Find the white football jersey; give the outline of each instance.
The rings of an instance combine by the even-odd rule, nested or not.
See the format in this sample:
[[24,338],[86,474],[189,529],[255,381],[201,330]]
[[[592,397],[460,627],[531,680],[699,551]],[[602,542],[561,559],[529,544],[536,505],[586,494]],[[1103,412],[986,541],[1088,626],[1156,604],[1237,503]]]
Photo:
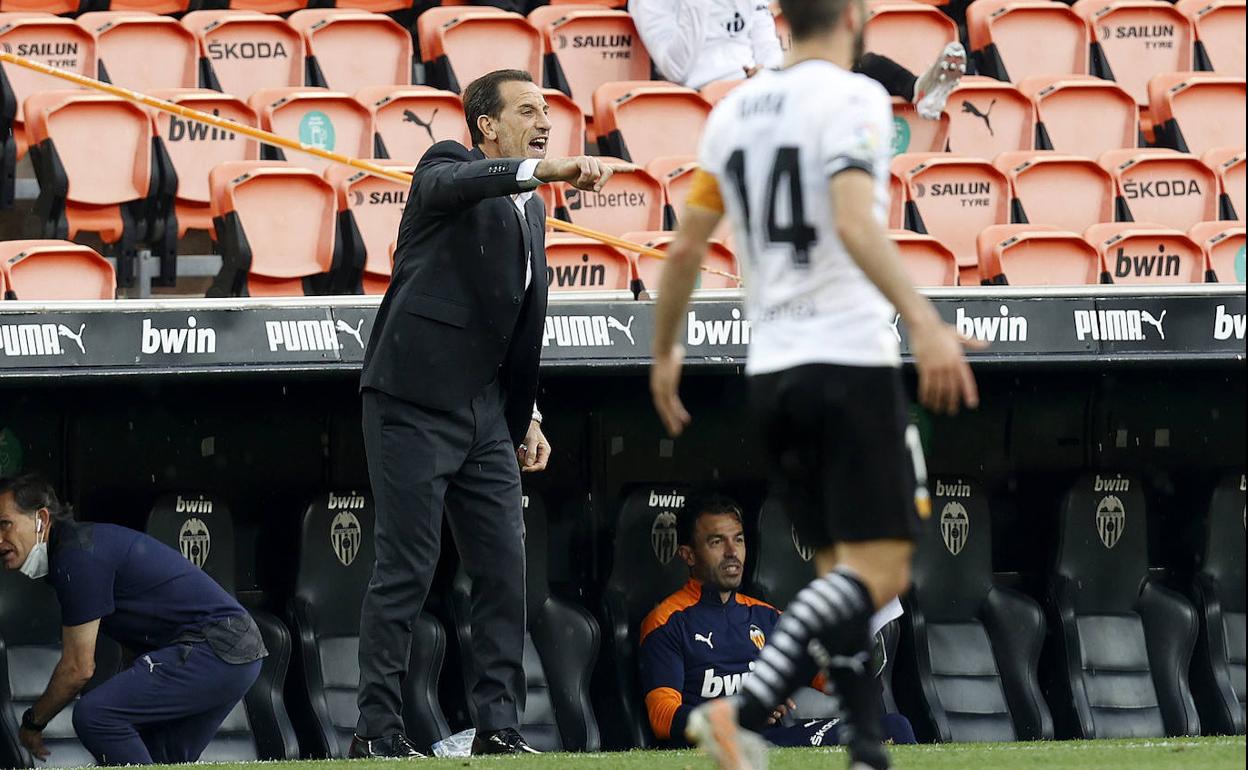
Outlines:
[[701,139],[700,165],[716,177],[733,227],[736,251],[745,278],[751,335],[747,374],[760,374],[813,363],[865,366],[899,366],[899,341],[891,327],[895,310],[849,256],[839,238],[829,193],[829,180],[844,169],[859,168],[872,174],[875,181],[875,214],[882,226],[887,222],[892,114],[888,95],[879,83],[823,60],[807,60],[782,70],[762,72],[733,91],[716,106]]

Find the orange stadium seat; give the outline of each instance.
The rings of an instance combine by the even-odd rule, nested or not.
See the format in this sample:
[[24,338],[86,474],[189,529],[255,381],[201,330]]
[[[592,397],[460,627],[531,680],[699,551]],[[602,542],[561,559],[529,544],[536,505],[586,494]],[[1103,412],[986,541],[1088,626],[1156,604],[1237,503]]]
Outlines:
[[580,291],[622,290],[629,289],[633,274],[632,261],[622,252],[613,247],[589,238],[563,233],[551,233],[546,238],[547,278],[551,292]]
[[[371,156],[374,143],[374,128],[370,111],[348,94],[310,87],[262,89],[255,92],[248,102],[259,118],[261,128],[306,145],[358,158]],[[334,162],[305,153],[268,147],[267,151],[274,160],[290,160],[300,166],[321,172]]]
[[82,5],[76,0],[4,0],[0,5],[0,11],[23,14],[36,13],[44,13],[50,15],[61,15],[77,13]]
[[438,141],[453,140],[469,145],[469,134],[460,97],[452,92],[439,90],[424,86],[375,86],[362,89],[356,93],[355,98],[371,111],[376,133],[373,156],[398,159],[415,165],[429,148]]
[[[56,90],[39,92],[27,98],[25,106],[31,140],[31,158],[40,187],[39,199],[36,204],[42,237],[72,239],[82,232],[98,233],[104,244],[116,244],[121,253],[130,254],[147,235],[148,214],[159,179],[152,161],[154,128],[149,114],[138,105],[111,95],[73,90]],[[128,282],[129,272],[122,272]]]
[[226,7],[233,10],[250,11],[271,14],[277,14],[288,13],[303,8],[306,4],[304,0],[226,0]]
[[897,172],[896,168],[890,168],[889,191],[890,204],[887,224],[890,229],[900,229],[904,227],[906,203],[906,188]]
[[78,17],[77,23],[96,38],[99,77],[111,83],[143,92],[164,88],[196,88],[199,84],[199,64],[198,43],[190,31],[170,17],[135,11],[87,12]]
[[1117,84],[1091,76],[1030,77],[1019,84],[1020,91],[1031,98],[1036,105],[1038,122],[1037,147],[1096,159],[1106,151],[1139,146],[1140,122],[1139,109],[1132,97]]
[[1084,232],[1085,239],[1096,248],[1101,258],[1102,268],[1116,284],[1172,284],[1203,283],[1205,279],[1205,258],[1202,249],[1184,231],[1149,222],[1118,222],[1093,225]]
[[915,106],[911,101],[897,97],[892,97],[893,125],[893,155],[911,152],[942,152],[947,148],[950,125],[950,118],[948,112],[943,112],[938,120],[925,119],[919,115]]
[[199,39],[201,59],[204,63],[206,81],[201,84],[245,99],[259,89],[299,86],[305,83],[305,50],[302,37],[279,16],[247,11],[194,11],[185,15],[180,22]]
[[1076,232],[1035,224],[992,225],[980,232],[977,239],[980,271],[988,283],[1027,286],[1077,286],[1101,283],[1102,269],[1098,252]]
[[865,50],[891,58],[917,74],[926,71],[941,53],[947,44],[958,40],[957,26],[951,18],[932,6],[916,2],[883,2],[871,4],[868,9],[869,18],[865,26]]
[[1116,80],[1142,107],[1148,103],[1147,83],[1156,73],[1192,70],[1193,35],[1190,21],[1170,3],[1163,0],[1078,0],[1071,8],[1087,21],[1093,33],[1095,66],[1098,53],[1102,59],[1099,70],[1094,66],[1094,73]]
[[978,255],[975,239],[977,233],[989,225],[1009,223],[1010,194],[1008,179],[987,160],[944,154],[901,154],[893,160],[892,168],[901,180],[905,191],[907,228],[934,236],[954,252],[961,273],[960,285],[978,285]]
[[190,8],[191,0],[109,0],[108,7],[110,11],[137,11],[165,15],[180,14],[186,12]]
[[591,112],[593,93],[602,83],[645,79],[650,76],[651,66],[650,58],[630,16],[626,12],[602,9],[590,10],[547,6],[534,9],[528,17],[531,24],[541,31],[546,48],[550,53],[547,65],[548,80],[571,96],[583,112]]
[[948,148],[951,152],[981,157],[990,160],[1000,153],[1031,149],[1035,146],[1036,112],[1032,101],[1011,84],[985,77],[968,76],[951,92],[944,112],[949,116]]
[[714,106],[728,94],[737,87],[746,82],[743,78],[736,80],[718,80],[706,85],[699,89],[699,92],[706,101]]
[[959,278],[958,268],[956,259],[948,247],[932,236],[894,228],[890,233],[890,238],[899,251],[905,268],[914,286],[925,287],[956,286]]
[[1246,173],[1245,151],[1242,147],[1233,147],[1215,148],[1207,151],[1202,157],[1202,161],[1213,170],[1219,181],[1220,197],[1220,218],[1225,220],[1242,219],[1248,212],[1245,202],[1245,189],[1248,184]]
[[547,154],[551,157],[582,155],[586,153],[586,116],[573,100],[561,92],[554,89],[543,89],[542,92],[549,107],[548,117],[552,125]]
[[791,29],[785,17],[779,8],[778,3],[772,3],[771,7],[773,14],[777,35],[782,51],[787,54],[791,48],[792,43],[791,36]]
[[[354,9],[378,13],[387,13],[393,11],[403,11],[411,8],[414,0],[341,0],[337,5]],[[443,5],[449,5],[449,2],[444,2]]]
[[1049,151],[1001,153],[993,163],[1010,181],[1012,192],[1012,221],[1048,225],[1079,233],[1083,232],[1090,225],[1114,220],[1115,188],[1113,179],[1107,171],[1091,159]]
[[[966,7],[966,15],[970,50],[980,59],[980,73],[1005,81],[1017,82],[1029,76],[1065,74],[1089,74],[1089,35],[1086,23],[1065,4],[1051,0],[977,0]],[[1035,44],[1040,40],[1045,41],[1042,47]]]
[[1195,30],[1197,67],[1224,75],[1245,77],[1245,31],[1246,17],[1244,0],[1177,0],[1174,6],[1190,19]]
[[[711,241],[703,266],[717,272],[700,272],[695,289],[722,289],[739,288],[739,282],[722,274],[735,275],[740,274],[735,257],[730,249],[719,241]],[[662,268],[663,259],[634,253],[629,254],[636,260],[637,272],[644,286],[651,290],[657,289]],[[664,252],[676,235],[670,231],[629,232],[622,236],[625,240]]]
[[1242,222],[1213,221],[1200,223],[1192,227],[1188,232],[1189,237],[1200,246],[1205,256],[1206,280],[1224,283],[1245,283],[1245,228]]
[[345,92],[353,93],[365,87],[387,85],[408,85],[412,83],[413,45],[411,36],[402,26],[388,16],[350,9],[318,8],[297,11],[289,17],[288,23],[302,34],[307,52],[310,83]]
[[[392,254],[408,193],[409,185],[336,163],[325,170],[324,177],[336,189],[339,213],[340,241],[342,245],[342,283],[335,287],[337,293],[384,294],[389,283],[392,270]],[[377,160],[379,165],[411,173],[415,164],[401,161]]]
[[223,264],[209,291],[209,296],[285,296],[324,293],[329,273],[335,268],[335,225],[338,217],[335,189],[319,175],[309,169],[278,161],[227,162],[215,168],[210,175],[216,231]]
[[1230,146],[1244,141],[1246,127],[1245,116],[1245,81],[1242,76],[1236,77],[1197,72],[1159,74],[1149,81],[1150,111],[1159,143],[1183,152],[1201,154],[1215,147]]
[[465,7],[435,7],[424,12],[416,19],[421,56],[426,68],[426,80],[431,84],[457,93],[478,77],[496,69],[511,68],[528,71],[539,86],[543,81],[541,33],[528,24],[524,16],[494,9],[469,9]]
[[673,229],[677,226],[679,214],[687,198],[693,175],[699,166],[696,156],[685,155],[681,156],[669,156],[656,158],[646,165],[646,171],[660,183],[664,192],[665,208],[663,229]]
[[570,221],[575,224],[616,235],[631,231],[661,230],[664,223],[664,193],[660,182],[644,171],[615,175],[600,192],[581,191],[561,182],[557,187]]
[[[63,240],[17,240],[0,242],[0,296],[7,294],[14,299],[25,301],[84,300],[113,300],[116,295],[116,278],[113,264],[89,247]],[[66,339],[65,344],[73,344],[71,336]]]
[[643,165],[656,157],[696,153],[699,138],[712,107],[694,90],[666,83],[634,81],[602,85],[594,94],[595,124],[603,154],[622,158]]
[[[260,143],[243,135],[186,119],[161,111],[152,111],[157,134],[172,165],[176,182],[172,215],[167,237],[184,236],[189,229],[212,230],[211,195],[208,182],[210,171],[223,162],[259,160]],[[183,106],[209,113],[252,127],[258,127],[258,120],[253,109],[237,97],[205,89],[153,90],[152,95]]]
[[1099,164],[1114,177],[1118,199],[1118,220],[1152,222],[1185,231],[1195,223],[1217,219],[1218,209],[1218,183],[1213,171],[1194,156],[1163,149],[1112,150],[1100,157]]

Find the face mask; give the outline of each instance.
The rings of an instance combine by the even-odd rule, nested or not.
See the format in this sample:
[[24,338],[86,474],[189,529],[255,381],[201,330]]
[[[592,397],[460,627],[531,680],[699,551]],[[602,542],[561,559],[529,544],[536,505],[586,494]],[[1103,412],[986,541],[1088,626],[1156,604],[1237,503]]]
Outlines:
[[32,547],[19,571],[29,578],[36,580],[46,577],[49,571],[48,547],[46,542],[41,539],[43,528],[43,523],[41,518],[37,525],[37,543]]

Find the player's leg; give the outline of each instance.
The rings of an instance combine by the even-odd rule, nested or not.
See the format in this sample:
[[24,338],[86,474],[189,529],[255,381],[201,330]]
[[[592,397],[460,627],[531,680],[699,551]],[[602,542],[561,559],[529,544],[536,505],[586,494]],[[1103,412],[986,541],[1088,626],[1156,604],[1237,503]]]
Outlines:
[[964,48],[960,42],[955,41],[948,44],[929,68],[920,76],[889,57],[869,52],[865,53],[855,65],[854,71],[872,78],[881,84],[890,95],[914,103],[921,116],[931,120],[939,119],[949,95],[965,73],[967,56]]

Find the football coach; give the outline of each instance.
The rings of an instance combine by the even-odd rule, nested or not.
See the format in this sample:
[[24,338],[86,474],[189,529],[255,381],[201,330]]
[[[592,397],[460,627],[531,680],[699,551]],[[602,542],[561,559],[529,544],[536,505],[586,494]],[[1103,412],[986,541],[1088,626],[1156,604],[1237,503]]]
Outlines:
[[592,157],[545,159],[551,127],[543,94],[523,70],[499,70],[480,77],[464,90],[463,101],[473,149],[448,140],[434,144],[417,165],[399,229],[392,280],[379,309],[365,357],[361,381],[363,434],[376,513],[376,562],[361,612],[359,718],[350,757],[411,757],[419,754],[404,734],[400,685],[408,665],[412,623],[424,604],[438,560],[444,511],[466,572],[471,579],[472,655],[477,676],[470,693],[477,714],[473,754],[533,752],[517,730],[524,689],[525,575],[520,471],[542,471],[551,455],[535,402],[548,290],[544,247],[545,207],[535,188],[546,182],[567,182],[583,190],[599,191],[616,170],[631,170],[627,164],[612,165]]
[[122,645],[135,662],[80,698],[73,711],[74,732],[100,765],[189,763],[197,761],[225,719],[257,679],[266,652],[255,621],[233,597],[177,551],[143,533],[112,524],[75,522],[46,480],[29,474],[0,480],[0,563],[33,579],[48,579],[61,607],[62,655],[43,694],[22,716],[18,740],[32,756],[43,761],[49,756],[41,732],[81,691],[93,675],[97,638],[101,632]]

